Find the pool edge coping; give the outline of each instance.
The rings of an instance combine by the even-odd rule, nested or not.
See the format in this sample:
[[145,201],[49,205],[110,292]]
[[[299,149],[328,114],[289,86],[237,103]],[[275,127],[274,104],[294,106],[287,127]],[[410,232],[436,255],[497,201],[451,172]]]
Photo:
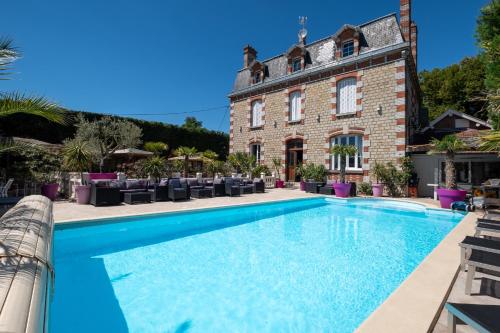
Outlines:
[[460,250],[458,245],[464,237],[474,233],[474,222],[477,216],[475,213],[468,213],[464,217],[417,267],[358,327],[355,332],[359,333],[372,332],[430,332],[434,327],[455,280],[459,269],[460,259]]

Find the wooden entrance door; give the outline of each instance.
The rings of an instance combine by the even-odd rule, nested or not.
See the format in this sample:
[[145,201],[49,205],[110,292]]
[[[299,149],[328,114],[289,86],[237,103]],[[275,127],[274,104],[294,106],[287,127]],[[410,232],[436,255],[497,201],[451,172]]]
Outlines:
[[296,139],[297,140],[292,140],[287,143],[286,158],[286,181],[299,181],[296,171],[297,166],[302,163],[303,159],[303,147],[302,140]]

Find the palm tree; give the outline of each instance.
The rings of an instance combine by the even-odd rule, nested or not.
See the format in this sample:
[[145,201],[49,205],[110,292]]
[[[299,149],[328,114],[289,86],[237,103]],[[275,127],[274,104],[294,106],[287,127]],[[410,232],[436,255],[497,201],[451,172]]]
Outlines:
[[482,137],[481,138],[481,142],[479,148],[484,151],[496,152],[500,157],[500,130],[497,131],[492,131],[488,132],[488,134]]
[[193,156],[197,153],[197,149],[193,147],[192,147],[180,146],[182,147],[178,147],[175,151],[175,155],[178,156],[183,156],[184,158],[184,177],[188,177],[189,165],[189,158]]
[[454,160],[455,154],[460,151],[465,149],[467,147],[465,143],[456,136],[457,135],[451,134],[453,135],[448,135],[439,140],[435,138],[431,141],[432,146],[433,144],[433,149],[428,152],[428,154],[436,154],[445,153],[445,166],[446,184],[446,188],[451,189],[457,189],[456,178]]
[[68,171],[73,171],[80,172],[80,176],[83,185],[83,172],[89,170],[93,160],[93,156],[91,151],[87,142],[78,140],[66,141],[62,151],[63,155],[63,164]]
[[[0,93],[0,118],[12,115],[18,113],[23,113],[43,117],[51,121],[62,124],[66,123],[65,114],[63,109],[41,97],[28,96],[16,92],[12,93]],[[12,41],[7,39],[2,39],[0,42],[0,80],[5,80],[8,73],[9,65],[17,59],[20,55],[19,51],[12,45]]]
[[337,144],[331,148],[330,152],[335,155],[339,155],[340,159],[340,175],[339,173],[341,183],[345,183],[345,181],[346,159],[348,155],[352,155],[356,154],[357,150],[356,146],[351,145],[347,145]]

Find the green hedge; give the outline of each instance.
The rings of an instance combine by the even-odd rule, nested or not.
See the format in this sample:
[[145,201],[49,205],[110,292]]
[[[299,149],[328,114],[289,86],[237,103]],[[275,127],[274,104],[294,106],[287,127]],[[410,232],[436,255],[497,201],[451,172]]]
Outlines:
[[[168,143],[170,152],[180,146],[196,147],[200,152],[209,149],[217,153],[221,159],[225,159],[229,149],[229,135],[223,132],[204,129],[192,131],[176,125],[162,123],[122,117],[116,117],[131,121],[141,128],[143,132],[142,142],[153,141],[160,141]],[[12,116],[2,118],[0,122],[0,135],[22,137],[35,139],[51,143],[61,143],[64,139],[73,137],[75,130],[74,125],[60,125],[49,122],[43,118],[21,114],[17,114]],[[82,113],[89,120],[97,119],[105,115],[94,113],[68,111],[69,117],[75,117],[77,113]]]

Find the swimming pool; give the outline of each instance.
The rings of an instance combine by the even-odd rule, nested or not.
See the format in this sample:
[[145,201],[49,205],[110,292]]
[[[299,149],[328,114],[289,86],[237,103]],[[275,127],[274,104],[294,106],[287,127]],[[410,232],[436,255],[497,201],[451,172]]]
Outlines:
[[110,220],[105,223],[80,223],[57,226],[55,234],[55,262],[56,276],[55,295],[51,311],[51,332],[130,332],[351,332],[385,300],[464,216],[441,210],[426,209],[420,205],[387,200],[315,198],[238,207]]

